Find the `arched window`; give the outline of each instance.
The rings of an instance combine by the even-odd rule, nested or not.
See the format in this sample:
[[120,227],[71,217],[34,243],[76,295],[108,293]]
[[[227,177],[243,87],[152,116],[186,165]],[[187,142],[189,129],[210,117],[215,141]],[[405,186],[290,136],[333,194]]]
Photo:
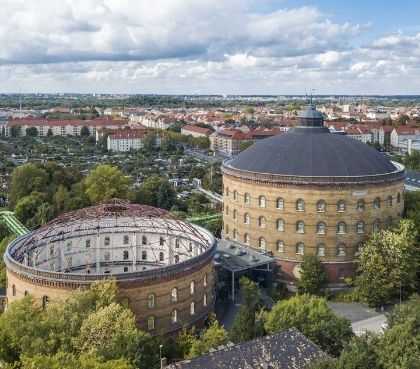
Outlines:
[[233,239],[236,240],[237,240],[237,230],[235,229],[233,229]]
[[190,315],[194,315],[195,313],[195,303],[194,301],[190,303]]
[[296,224],[296,232],[299,233],[304,233],[305,231],[305,225],[303,221],[298,221]]
[[397,195],[397,203],[400,203],[401,201],[401,195],[399,192]]
[[155,328],[155,319],[152,315],[151,317],[148,317],[147,324],[148,330],[154,330]]
[[321,243],[317,245],[317,256],[322,257],[326,256],[325,255],[325,244]]
[[345,246],[343,243],[341,243],[337,245],[337,256],[344,256],[346,255],[346,251]]
[[176,302],[178,301],[178,290],[175,286],[173,289],[172,287],[171,294],[171,302],[175,303]]
[[16,287],[13,283],[12,288],[12,296],[16,296]]
[[237,192],[235,189],[233,192],[233,200],[237,200]]
[[148,251],[144,250],[142,252],[142,260],[147,260],[147,252]]
[[300,242],[296,244],[296,254],[300,255],[304,255],[304,251],[305,247],[303,242]]
[[189,242],[188,249],[189,252],[192,252],[193,251],[193,247],[192,242]]
[[249,205],[251,202],[251,197],[249,193],[245,193],[244,196],[244,203]]
[[123,238],[123,244],[127,245],[128,243],[129,245],[129,236],[128,235],[124,235]]
[[296,202],[296,210],[299,211],[304,211],[305,209],[305,204],[303,199],[298,199]]
[[226,211],[226,215],[229,215],[229,206],[226,206],[225,211]]
[[172,312],[171,316],[171,320],[173,324],[177,323],[178,321],[178,312],[175,308]]
[[203,286],[206,287],[207,287],[207,273],[205,273],[203,279]]
[[42,298],[42,307],[44,310],[47,306],[49,302],[49,300],[48,296],[44,295]]
[[175,264],[179,263],[179,256],[177,253],[174,257]]
[[282,198],[277,198],[276,203],[276,208],[280,210],[284,210],[284,199]]
[[340,222],[338,223],[337,224],[337,234],[345,234],[347,230],[346,223],[344,222]]
[[393,205],[393,198],[391,194],[389,197],[388,195],[387,202],[389,207],[392,207]]
[[225,194],[227,198],[229,195],[229,188],[227,187],[225,187]]
[[148,308],[152,309],[153,308],[155,307],[155,295],[153,294],[149,294],[148,297],[147,302],[148,300]]
[[377,219],[373,222],[372,229],[373,232],[378,232],[380,229],[380,221],[381,220]]
[[208,294],[204,293],[203,298],[203,305],[204,307],[207,306],[207,295]]
[[285,228],[285,223],[283,219],[278,219],[276,223],[277,223],[277,230],[280,232],[284,232]]
[[266,248],[266,242],[264,238],[262,237],[260,237],[259,240],[259,248],[263,249],[264,251]]
[[245,233],[244,236],[244,243],[247,245],[251,244],[250,243],[250,237],[248,233]]
[[250,224],[250,217],[248,213],[245,213],[244,216],[244,224]]
[[142,245],[147,245],[147,237],[143,235],[142,238]]
[[317,212],[325,212],[326,210],[326,202],[323,200],[319,200],[316,205],[316,208]]
[[29,293],[26,289],[24,292],[24,296],[28,296],[29,294]]
[[259,207],[264,208],[266,207],[266,198],[264,196],[260,196],[259,199]]
[[379,209],[381,205],[380,202],[380,198],[378,197],[374,199],[373,206],[375,209]]
[[318,222],[317,227],[317,234],[321,234],[322,235],[326,233],[326,224],[323,222]]
[[236,220],[237,216],[237,211],[235,208],[233,211],[233,219]]
[[361,241],[359,244],[358,242],[355,253],[356,256],[360,255],[360,254],[362,251],[363,247],[363,243]]
[[365,201],[363,199],[359,199],[357,202],[357,207],[356,207],[358,211],[364,211],[365,209]]
[[175,248],[179,248],[180,244],[180,242],[178,238],[176,239],[175,240]]
[[225,232],[227,236],[229,233],[229,225],[227,224],[225,224]]
[[159,239],[159,244],[160,246],[164,246],[165,242],[165,239],[161,236]]
[[161,252],[159,254],[159,261],[162,262],[164,261],[164,254],[165,253]]
[[196,282],[192,281],[190,283],[190,295],[194,295],[195,291],[195,283]]
[[260,216],[258,220],[258,223],[259,227],[264,228],[266,227],[266,220],[264,216]]
[[344,212],[346,209],[346,205],[344,200],[339,200],[337,203],[337,212]]
[[365,223],[362,221],[360,221],[356,223],[356,232],[359,234],[363,234],[365,231]]
[[276,244],[276,246],[277,252],[282,253],[284,253],[284,241],[278,240]]
[[[104,244],[105,246],[109,246],[110,244],[110,237],[108,236],[107,235],[104,239]],[[70,247],[71,249],[71,244]]]
[[129,258],[129,252],[128,250],[124,250],[123,253],[123,260],[128,260]]

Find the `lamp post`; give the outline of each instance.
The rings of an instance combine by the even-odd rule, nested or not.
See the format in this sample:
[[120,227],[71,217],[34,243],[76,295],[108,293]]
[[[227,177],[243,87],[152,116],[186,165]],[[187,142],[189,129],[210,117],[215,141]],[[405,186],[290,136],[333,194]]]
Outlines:
[[163,346],[162,343],[159,347],[160,361],[160,368],[163,369],[162,354],[162,350]]

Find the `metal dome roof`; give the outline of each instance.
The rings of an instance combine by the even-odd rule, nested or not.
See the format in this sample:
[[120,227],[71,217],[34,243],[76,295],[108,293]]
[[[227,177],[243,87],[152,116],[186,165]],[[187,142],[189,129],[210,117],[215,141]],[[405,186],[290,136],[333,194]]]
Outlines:
[[276,136],[257,142],[234,158],[225,163],[225,166],[242,171],[258,173],[313,177],[358,177],[388,174],[400,170],[382,154],[373,148],[357,140],[341,135],[331,134],[326,127],[300,127],[292,130],[288,133]]

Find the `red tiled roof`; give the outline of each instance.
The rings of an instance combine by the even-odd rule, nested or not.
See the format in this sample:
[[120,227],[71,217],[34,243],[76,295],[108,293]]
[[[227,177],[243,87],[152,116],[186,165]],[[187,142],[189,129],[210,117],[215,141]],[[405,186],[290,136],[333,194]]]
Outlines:
[[144,138],[146,134],[147,131],[143,129],[124,129],[122,130],[118,129],[120,130],[115,130],[108,136],[112,139],[127,139],[132,138],[130,139],[137,138]]
[[181,129],[187,131],[194,132],[206,135],[208,136],[209,135],[213,132],[212,131],[211,129],[198,126],[194,125],[186,125]]
[[97,127],[106,126],[124,125],[129,122],[126,120],[117,120],[111,119],[101,118],[90,120],[52,120],[41,118],[20,118],[18,119],[9,119],[7,124],[9,127],[26,125],[31,126],[46,126],[50,127],[55,126],[93,126]]

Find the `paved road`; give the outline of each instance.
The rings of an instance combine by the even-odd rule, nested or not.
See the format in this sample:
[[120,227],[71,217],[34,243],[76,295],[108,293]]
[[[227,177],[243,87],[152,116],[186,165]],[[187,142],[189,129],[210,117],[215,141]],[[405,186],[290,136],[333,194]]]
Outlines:
[[380,315],[363,320],[353,323],[352,324],[352,328],[353,332],[357,335],[362,335],[367,332],[378,333],[382,333],[384,329],[384,325],[386,324],[386,317],[384,314],[380,314]]
[[386,316],[382,313],[368,307],[364,305],[356,303],[336,303],[330,302],[329,305],[332,310],[339,316],[345,317],[347,319],[351,321],[353,332],[357,335],[361,335],[367,331],[375,333],[383,333],[383,326],[386,322]]

